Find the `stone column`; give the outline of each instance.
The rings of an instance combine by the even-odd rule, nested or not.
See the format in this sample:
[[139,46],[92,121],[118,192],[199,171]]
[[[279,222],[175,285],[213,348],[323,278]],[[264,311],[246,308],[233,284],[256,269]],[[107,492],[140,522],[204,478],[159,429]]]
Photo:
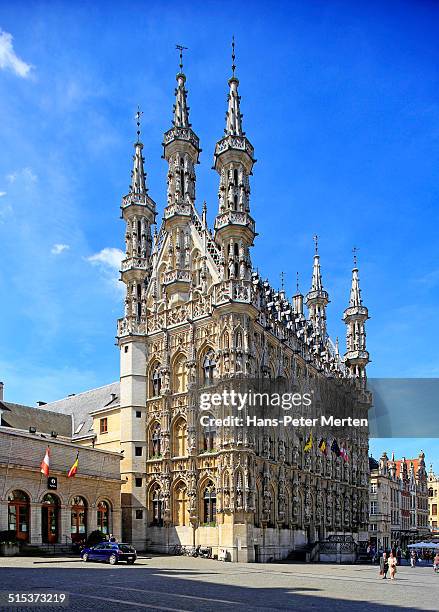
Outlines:
[[0,501],[0,531],[7,530],[8,530],[8,504],[7,500],[3,501]]
[[58,525],[59,531],[59,540],[58,540],[60,544],[71,544],[71,507],[69,506],[61,505],[59,512],[59,521]]
[[87,538],[91,533],[91,532],[96,530],[97,528],[97,505],[95,504],[91,504],[87,509]]
[[29,542],[33,545],[41,545],[42,541],[42,508],[41,504],[37,503],[30,503],[30,538]]

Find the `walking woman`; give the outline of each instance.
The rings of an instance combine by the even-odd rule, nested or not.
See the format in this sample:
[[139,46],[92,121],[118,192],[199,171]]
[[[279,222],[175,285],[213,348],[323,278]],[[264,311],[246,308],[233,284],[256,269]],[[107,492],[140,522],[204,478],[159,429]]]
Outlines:
[[391,551],[388,563],[390,571],[390,579],[394,581],[396,573],[397,560],[393,553]]

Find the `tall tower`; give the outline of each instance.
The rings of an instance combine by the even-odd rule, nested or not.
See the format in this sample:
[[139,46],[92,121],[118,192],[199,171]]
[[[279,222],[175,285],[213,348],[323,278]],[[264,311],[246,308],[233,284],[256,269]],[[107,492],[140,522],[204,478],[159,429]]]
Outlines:
[[327,335],[326,326],[326,307],[329,302],[328,292],[323,289],[322,279],[320,265],[320,257],[318,251],[318,236],[314,235],[315,246],[315,250],[313,268],[311,288],[306,297],[306,302],[309,312],[309,318],[313,325],[315,334],[320,337],[322,342],[326,342]]
[[198,137],[193,130],[189,121],[189,108],[187,102],[186,77],[183,71],[183,53],[184,47],[177,45],[180,52],[180,69],[176,76],[177,84],[175,91],[176,99],[173,110],[173,125],[164,135],[163,145],[164,149],[163,157],[168,163],[167,186],[167,202],[164,212],[165,229],[169,236],[168,250],[169,254],[169,264],[164,276],[164,283],[168,296],[172,295],[174,300],[185,301],[188,297],[191,276],[190,265],[190,223],[195,203],[195,187],[196,183],[195,166],[198,162],[200,150]]
[[121,280],[126,284],[125,315],[118,323],[118,341],[120,352],[120,444],[123,457],[121,464],[122,494],[122,508],[124,531],[123,537],[132,542],[144,542],[146,535],[145,527],[142,521],[135,521],[136,511],[143,512],[146,502],[144,488],[135,487],[136,479],[145,477],[146,469],[146,436],[144,422],[138,415],[144,415],[146,404],[146,345],[145,341],[146,329],[146,287],[152,271],[151,253],[152,248],[151,225],[155,223],[156,209],[155,203],[148,194],[142,151],[143,145],[140,140],[140,127],[141,111],[137,111],[137,140],[134,147],[133,167],[129,192],[122,200],[122,217],[126,224],[125,240],[126,244],[126,253],[121,268]]
[[242,115],[240,111],[240,97],[238,93],[239,80],[235,75],[235,49],[233,40],[232,45],[232,76],[228,82],[229,86],[228,105],[226,116],[225,136],[216,144],[214,156],[214,169],[220,174],[219,199],[219,209],[215,221],[215,240],[221,249],[224,263],[224,278],[231,279],[250,280],[251,272],[251,263],[249,251],[249,247],[253,245],[255,235],[255,224],[250,214],[250,189],[249,180],[255,160],[253,147],[247,138],[242,127]]
[[352,272],[352,281],[351,285],[349,305],[344,312],[343,319],[347,327],[345,362],[354,377],[362,379],[366,379],[366,367],[369,361],[369,354],[366,348],[366,341],[365,322],[368,318],[368,309],[363,305],[360,291],[356,254],[354,249],[354,266]]

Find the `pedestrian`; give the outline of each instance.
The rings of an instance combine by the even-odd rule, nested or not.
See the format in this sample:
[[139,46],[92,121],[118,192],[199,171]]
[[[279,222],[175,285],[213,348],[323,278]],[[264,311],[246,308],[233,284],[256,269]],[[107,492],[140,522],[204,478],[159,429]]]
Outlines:
[[389,566],[388,563],[387,554],[384,552],[380,558],[380,577],[381,575],[383,579],[386,579]]
[[437,552],[434,558],[433,563],[433,568],[435,573],[439,573],[439,552]]
[[411,552],[410,559],[410,563],[412,568],[414,568],[416,565],[417,559],[417,555],[415,551],[416,550],[412,550]]
[[390,570],[390,579],[393,580],[395,579],[396,571],[397,571],[396,567],[397,563],[396,557],[394,555],[392,550],[388,561],[388,565]]
[[396,553],[397,561],[397,562],[400,567],[402,560],[402,551],[400,547],[398,546]]
[[110,534],[109,537],[109,542],[116,543],[117,541],[114,535],[112,534]]

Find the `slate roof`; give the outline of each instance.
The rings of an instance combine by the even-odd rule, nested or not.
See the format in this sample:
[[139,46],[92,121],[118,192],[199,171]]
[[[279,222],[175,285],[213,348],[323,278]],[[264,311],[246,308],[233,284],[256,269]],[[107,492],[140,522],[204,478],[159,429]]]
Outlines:
[[379,464],[378,461],[371,456],[369,456],[369,467],[370,471],[375,470],[379,468]]
[[119,381],[113,383],[46,404],[43,408],[49,411],[64,415],[70,415],[73,417],[72,436],[73,440],[82,438],[93,435],[93,420],[91,416],[92,412],[108,407],[119,407],[120,387]]
[[0,404],[0,410],[2,411],[1,420],[1,425],[23,431],[29,431],[29,427],[35,427],[38,433],[44,433],[49,434],[54,430],[61,436],[70,438],[72,434],[72,419],[70,415],[51,411],[37,407],[31,407],[3,401]]

